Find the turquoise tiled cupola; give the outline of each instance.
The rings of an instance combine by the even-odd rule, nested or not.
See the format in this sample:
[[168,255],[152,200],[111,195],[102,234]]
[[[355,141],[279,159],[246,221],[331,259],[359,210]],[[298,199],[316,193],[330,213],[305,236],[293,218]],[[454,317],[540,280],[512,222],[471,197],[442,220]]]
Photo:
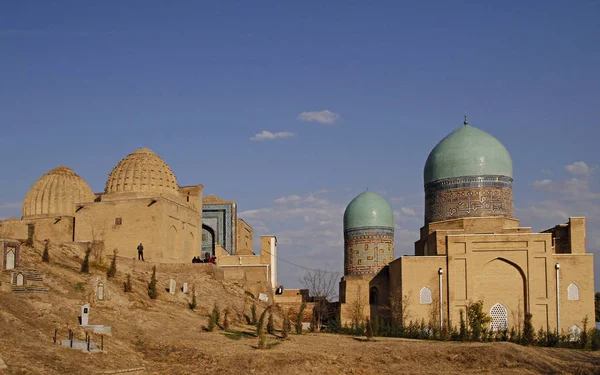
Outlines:
[[512,159],[506,148],[496,138],[485,132],[469,125],[465,116],[464,126],[455,130],[439,142],[430,153],[427,159],[424,170],[424,184],[439,180],[450,178],[473,176],[504,176],[512,178]]
[[383,227],[394,228],[393,210],[387,201],[382,197],[375,193],[370,191],[365,191],[350,202],[347,207],[344,214],[344,230],[368,227]]

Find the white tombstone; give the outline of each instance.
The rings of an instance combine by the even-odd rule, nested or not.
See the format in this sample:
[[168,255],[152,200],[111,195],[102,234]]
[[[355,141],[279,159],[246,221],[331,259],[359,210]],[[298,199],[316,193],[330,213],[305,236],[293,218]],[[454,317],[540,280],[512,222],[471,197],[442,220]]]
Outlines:
[[104,300],[104,285],[103,283],[99,283],[97,287],[97,300]]
[[81,307],[81,325],[83,326],[87,326],[89,322],[89,313],[90,305],[88,304],[86,304]]
[[19,286],[23,286],[24,284],[24,277],[22,273],[18,273],[16,279],[16,285]]
[[264,302],[268,302],[268,300],[269,300],[267,295],[263,293],[260,293],[258,298],[259,300]]
[[172,279],[170,279],[170,282],[169,291],[171,294],[175,294],[176,285],[176,281]]
[[185,282],[183,284],[183,293],[188,293],[188,284],[189,283]]
[[15,267],[15,253],[12,251],[8,251],[6,257],[6,264],[5,269],[7,270],[14,269]]

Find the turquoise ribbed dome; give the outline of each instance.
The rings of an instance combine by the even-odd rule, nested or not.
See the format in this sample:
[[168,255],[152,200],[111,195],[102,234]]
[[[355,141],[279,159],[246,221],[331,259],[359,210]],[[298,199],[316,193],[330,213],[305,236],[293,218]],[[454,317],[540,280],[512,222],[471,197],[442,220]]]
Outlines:
[[427,159],[424,170],[424,184],[441,179],[472,176],[498,175],[512,177],[512,159],[506,148],[494,137],[482,130],[468,125],[465,118],[465,125],[455,130],[439,142],[430,153]]
[[365,191],[352,200],[348,205],[344,214],[344,230],[365,227],[388,227],[393,228],[394,224],[392,208],[386,200],[377,194],[370,191]]

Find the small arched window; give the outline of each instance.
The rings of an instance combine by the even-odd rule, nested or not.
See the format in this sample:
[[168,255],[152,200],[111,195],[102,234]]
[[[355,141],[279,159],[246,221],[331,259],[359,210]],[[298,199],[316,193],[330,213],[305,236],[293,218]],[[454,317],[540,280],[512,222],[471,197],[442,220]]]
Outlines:
[[376,287],[372,287],[370,290],[369,301],[370,304],[378,304],[378,290]]
[[16,277],[16,285],[19,286],[23,286],[24,284],[24,277],[22,273],[19,273]]
[[579,294],[579,288],[576,284],[572,283],[568,286],[567,290],[568,294],[568,300],[577,301],[580,299]]
[[497,302],[491,309],[489,314],[491,319],[490,322],[490,331],[504,331],[508,329],[508,312],[505,306]]
[[570,342],[578,341],[580,338],[581,333],[581,329],[576,325],[572,325],[568,330],[568,338]]
[[423,287],[420,291],[420,304],[432,304],[432,290],[427,287]]

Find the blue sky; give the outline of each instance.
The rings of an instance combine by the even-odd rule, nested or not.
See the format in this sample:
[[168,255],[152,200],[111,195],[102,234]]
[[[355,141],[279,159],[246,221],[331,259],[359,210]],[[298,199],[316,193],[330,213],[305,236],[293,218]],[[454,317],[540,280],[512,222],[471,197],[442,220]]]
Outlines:
[[[423,219],[422,168],[430,150],[468,114],[470,123],[494,135],[507,147],[514,161],[515,210],[523,225],[538,230],[566,221],[568,216],[588,215],[587,249],[600,257],[600,153],[597,146],[600,135],[600,24],[600,3],[588,1],[571,2],[546,1],[482,3],[473,1],[383,2],[191,2],[128,1],[124,2],[26,1],[0,4],[0,120],[3,157],[0,163],[0,217],[20,217],[20,202],[36,179],[59,164],[70,166],[100,193],[109,172],[119,160],[142,145],[155,151],[171,166],[181,185],[204,183],[205,191],[238,202],[239,209],[258,234],[275,234],[279,237],[280,279],[287,287],[297,287],[304,270],[282,260],[310,268],[342,269],[343,247],[341,223],[344,206],[367,187],[386,196],[396,212],[396,255],[410,254]],[[600,259],[596,259],[596,275],[600,275]],[[596,289],[600,291],[600,276],[596,277]]]

